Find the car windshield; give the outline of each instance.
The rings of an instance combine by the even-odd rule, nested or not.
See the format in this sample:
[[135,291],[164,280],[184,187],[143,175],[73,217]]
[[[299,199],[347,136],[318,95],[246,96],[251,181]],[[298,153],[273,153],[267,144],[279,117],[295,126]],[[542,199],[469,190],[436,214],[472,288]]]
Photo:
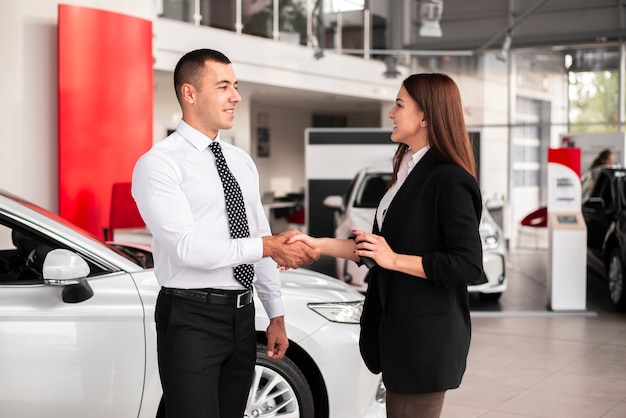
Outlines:
[[359,208],[377,208],[380,201],[384,195],[391,181],[392,173],[371,172],[366,174],[355,196],[354,207]]
[[39,206],[3,190],[0,190],[0,194],[4,197],[12,200],[23,206],[44,216],[67,228],[72,230],[96,242],[100,245],[105,246],[126,258],[147,269],[145,260],[130,251],[121,249],[117,246],[110,245],[98,237],[70,222],[56,214]]

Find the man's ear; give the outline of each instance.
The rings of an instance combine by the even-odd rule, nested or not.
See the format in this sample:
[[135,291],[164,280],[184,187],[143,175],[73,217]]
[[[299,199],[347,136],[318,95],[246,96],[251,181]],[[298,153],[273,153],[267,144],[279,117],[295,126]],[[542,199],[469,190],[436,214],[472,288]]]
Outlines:
[[192,85],[188,83],[184,83],[181,87],[181,96],[184,101],[190,104],[193,104],[195,100],[195,90]]

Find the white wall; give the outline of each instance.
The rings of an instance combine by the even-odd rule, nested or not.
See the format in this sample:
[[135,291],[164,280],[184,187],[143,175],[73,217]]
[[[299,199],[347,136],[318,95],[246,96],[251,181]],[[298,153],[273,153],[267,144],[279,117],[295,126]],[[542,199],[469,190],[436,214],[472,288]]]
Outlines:
[[[374,99],[381,102],[379,117],[373,118],[368,114],[349,114],[348,118],[350,127],[391,127],[387,114],[392,105],[401,81],[408,73],[402,74],[396,79],[381,78],[385,64],[376,60],[366,61],[357,57],[337,55],[327,50],[324,59],[315,61],[310,50],[283,43],[273,43],[261,38],[238,36],[231,32],[158,18],[154,23],[155,55],[155,69],[170,77],[167,87],[155,90],[154,125],[154,140],[158,141],[177,124],[181,114],[171,85],[171,73],[180,56],[189,50],[200,47],[214,47],[224,51],[233,62],[239,79],[243,81],[241,91],[243,100],[238,109],[234,128],[226,134],[232,137],[235,144],[250,152],[259,165],[262,180],[261,191],[272,190],[272,184],[285,178],[291,179],[293,191],[298,191],[304,184],[303,130],[310,125],[312,115],[291,109],[289,102],[284,107],[268,108],[273,151],[269,158],[256,158],[256,151],[254,118],[259,110],[254,108],[252,93],[246,91],[246,84],[256,84],[300,89],[304,86],[311,90],[332,95]],[[0,187],[52,210],[57,211],[57,47],[56,43],[58,2],[50,0],[4,0],[0,21],[0,49],[3,53],[0,82],[3,92],[0,109],[3,134],[0,140]],[[480,64],[480,71],[474,76],[451,74],[459,83],[469,126],[500,125],[500,129],[482,128],[481,182],[485,195],[506,194],[508,178],[508,139],[505,126],[507,122],[506,65],[487,55]],[[152,0],[72,0],[64,3],[94,7],[151,19],[154,13]],[[553,114],[563,114],[565,94],[550,77],[550,91],[540,93],[540,97],[555,101]],[[551,138],[559,138],[555,129]]]
[[[260,193],[272,191],[277,195],[302,191],[305,184],[304,161],[304,130],[310,127],[313,115],[310,111],[291,106],[263,106],[255,105],[247,85],[243,82],[239,90],[242,100],[237,108],[233,129],[221,132],[222,137],[233,140],[236,145],[245,149],[255,161],[260,173]],[[182,114],[174,93],[172,77],[172,73],[159,71],[157,76],[160,80],[154,91],[154,143],[162,140],[166,135],[168,129],[175,129]],[[347,118],[348,127],[380,127],[380,115],[368,112],[342,114]],[[270,144],[271,148],[269,157],[258,156],[256,131],[258,126],[267,127],[270,133]],[[386,114],[391,104],[382,109],[386,119]]]
[[[58,2],[47,0],[3,0],[0,16],[0,49],[3,61],[0,71],[0,89],[3,93],[0,102],[0,124],[3,128],[0,144],[0,188],[21,196],[54,211],[58,210],[58,169],[57,142],[58,138],[57,107],[57,36]],[[152,0],[111,0],[73,1],[69,0],[62,3],[99,8],[149,19],[154,13]]]

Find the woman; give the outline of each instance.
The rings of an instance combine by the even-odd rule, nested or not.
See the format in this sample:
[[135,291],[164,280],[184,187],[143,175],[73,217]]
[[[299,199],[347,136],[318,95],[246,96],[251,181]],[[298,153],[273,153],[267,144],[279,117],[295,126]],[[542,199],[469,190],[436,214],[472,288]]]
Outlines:
[[479,187],[475,177],[475,163],[463,116],[463,110],[458,88],[452,79],[442,74],[414,74],[404,80],[389,116],[393,121],[391,140],[400,144],[393,159],[393,174],[392,183],[378,206],[372,233],[354,231],[355,239],[313,238],[303,234],[294,237],[288,241],[304,241],[322,254],[359,261],[374,261],[367,278],[369,284],[361,321],[361,355],[372,372],[381,372],[387,389],[387,416],[391,418],[404,417],[440,417],[446,390],[459,387],[465,369],[471,331],[467,285],[479,279],[482,272],[482,249],[478,228],[482,205]]
[[590,168],[592,168],[603,165],[613,165],[614,163],[614,154],[611,149],[603,149],[592,162],[590,166]]

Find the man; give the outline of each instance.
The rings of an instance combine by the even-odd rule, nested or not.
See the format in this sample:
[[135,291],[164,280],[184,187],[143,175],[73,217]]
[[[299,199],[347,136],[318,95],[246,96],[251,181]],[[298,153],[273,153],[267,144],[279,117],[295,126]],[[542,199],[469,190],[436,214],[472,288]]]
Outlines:
[[294,268],[319,258],[318,253],[305,245],[289,246],[284,242],[295,230],[273,237],[260,200],[258,172],[250,156],[242,150],[220,140],[220,130],[232,128],[236,107],[242,98],[237,91],[238,85],[230,60],[220,52],[207,48],[186,53],[175,67],[174,82],[177,97],[183,114],[176,131],[140,158],[133,171],[132,192],[142,216],[152,234],[156,277],[162,287],[157,300],[156,314],[158,358],[163,394],[158,416],[173,418],[239,418],[243,416],[256,360],[256,342],[251,284],[254,276],[254,286],[270,320],[267,330],[267,355],[277,360],[284,356],[288,345],[277,265]]

